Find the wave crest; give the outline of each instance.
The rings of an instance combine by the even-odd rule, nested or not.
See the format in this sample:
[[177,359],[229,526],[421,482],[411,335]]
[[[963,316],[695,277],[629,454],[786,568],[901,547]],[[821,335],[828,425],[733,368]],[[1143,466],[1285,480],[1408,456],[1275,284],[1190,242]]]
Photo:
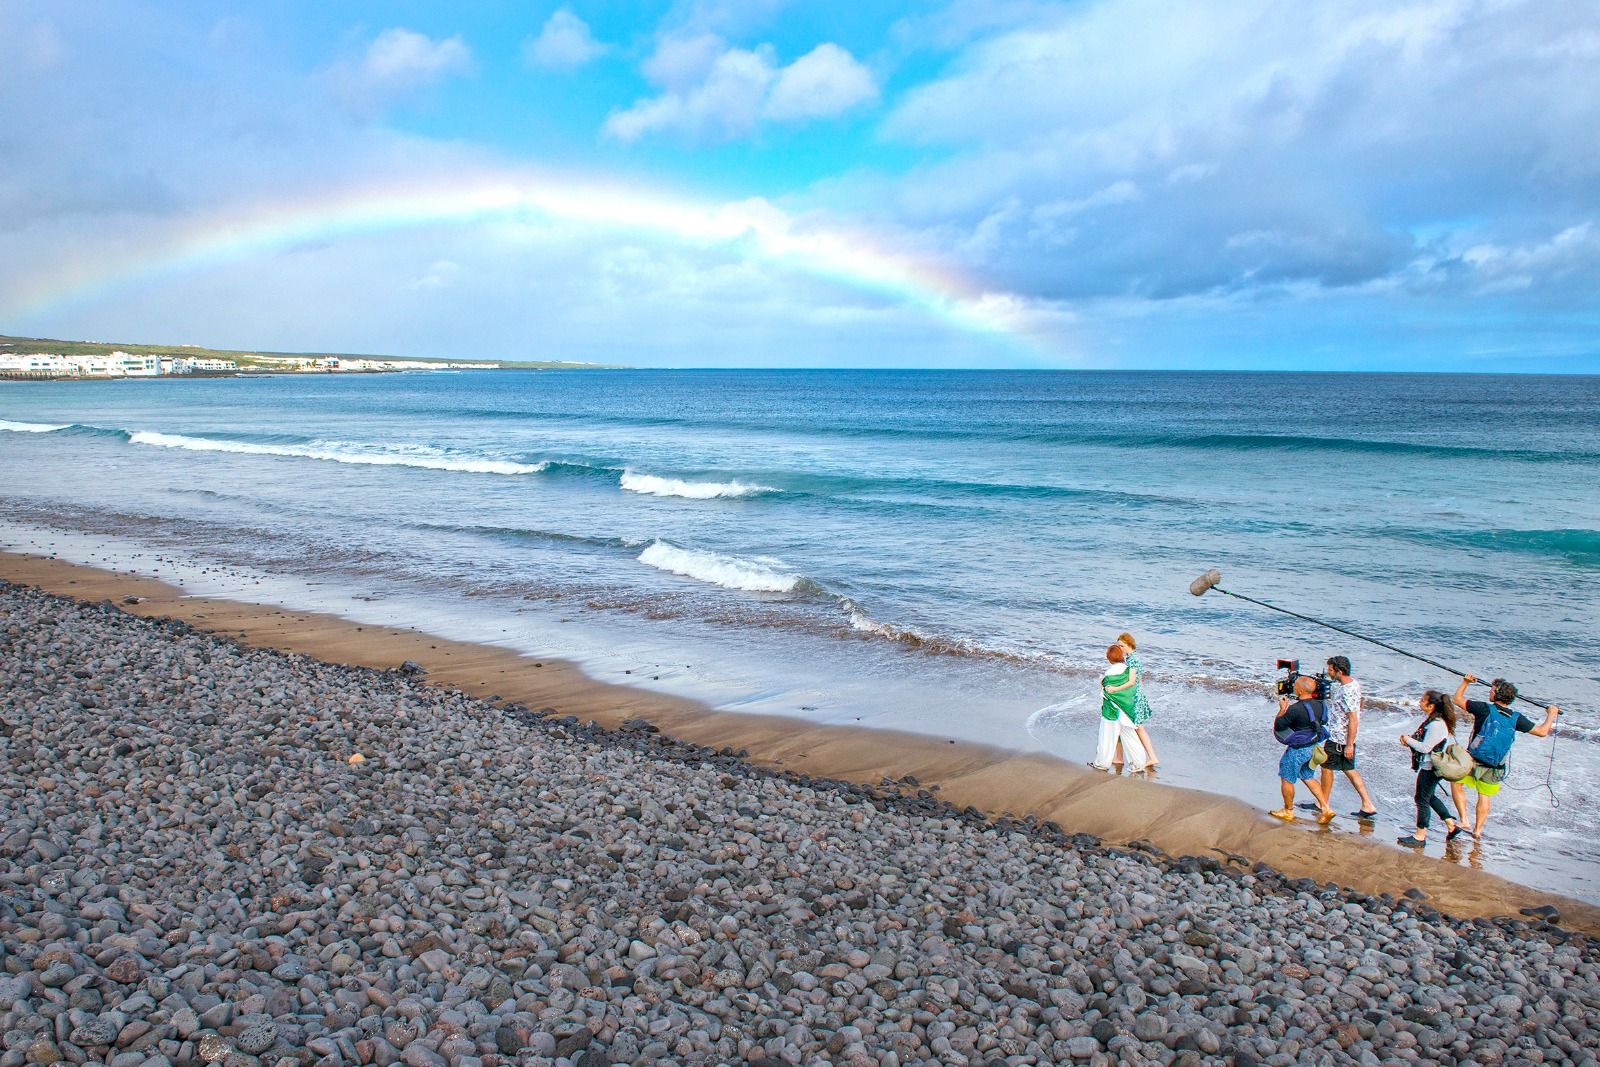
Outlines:
[[0,420],[0,431],[31,433],[45,433],[68,429],[71,424],[44,424],[5,420]]
[[685,549],[656,539],[638,557],[639,561],[660,570],[730,589],[755,592],[789,593],[798,589],[805,580],[803,576],[778,570],[770,561],[744,559],[701,550]]
[[637,473],[626,469],[619,480],[622,490],[648,495],[694,499],[735,498],[778,492],[777,488],[732,480],[728,482],[697,482]]
[[539,473],[546,469],[545,463],[529,464],[453,453],[425,446],[393,447],[386,448],[335,442],[283,445],[195,437],[138,430],[129,436],[130,443],[187,450],[302,458],[359,465],[400,466],[437,470],[504,475],[522,475]]

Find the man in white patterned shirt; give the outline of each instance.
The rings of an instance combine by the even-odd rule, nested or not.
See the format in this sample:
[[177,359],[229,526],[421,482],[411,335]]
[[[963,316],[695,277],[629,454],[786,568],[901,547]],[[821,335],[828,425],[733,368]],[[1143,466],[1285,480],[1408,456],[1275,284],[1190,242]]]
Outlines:
[[1323,743],[1326,759],[1321,768],[1321,783],[1325,795],[1331,795],[1334,771],[1342,771],[1357,791],[1361,802],[1361,809],[1350,814],[1365,821],[1374,818],[1377,812],[1356,765],[1355,751],[1360,722],[1362,693],[1360,683],[1353,676],[1351,663],[1347,656],[1332,656],[1327,662],[1327,672],[1333,681],[1328,700],[1327,740]]

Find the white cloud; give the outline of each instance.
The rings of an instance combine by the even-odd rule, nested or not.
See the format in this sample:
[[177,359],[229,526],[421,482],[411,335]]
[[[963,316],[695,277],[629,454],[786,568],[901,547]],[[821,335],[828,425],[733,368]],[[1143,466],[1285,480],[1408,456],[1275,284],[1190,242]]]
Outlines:
[[670,90],[656,97],[639,101],[629,108],[606,118],[605,132],[624,142],[631,142],[647,134],[663,130],[675,130],[696,141],[731,139],[746,136],[755,130],[765,95],[775,76],[769,51],[751,51],[733,48],[716,55],[700,84],[680,90]]
[[720,36],[710,33],[688,35],[674,35],[665,37],[659,41],[655,50],[642,64],[642,72],[651,83],[674,93],[686,92],[705,79],[726,49],[726,44]]
[[530,65],[559,70],[573,70],[590,62],[606,52],[608,47],[594,38],[588,25],[568,8],[564,7],[555,11],[546,22],[538,36],[525,39],[522,48],[523,59]]
[[782,70],[772,88],[764,109],[766,115],[777,121],[792,121],[836,116],[860,104],[877,99],[878,90],[870,72],[848,52],[833,43],[824,43]]
[[762,120],[792,123],[835,117],[876,98],[879,92],[870,72],[845,49],[826,42],[787,66],[777,66],[773,47],[764,43],[753,50],[731,47],[715,34],[665,37],[641,69],[663,92],[610,115],[603,126],[606,134],[626,143],[655,132],[676,132],[695,142],[743,138],[755,132]]
[[460,35],[438,40],[402,27],[390,27],[376,36],[359,59],[338,64],[333,73],[347,103],[359,109],[369,109],[391,100],[404,97],[451,75],[469,73],[473,68],[472,52]]
[[[888,138],[939,152],[943,158],[886,185],[902,221],[967,254],[970,267],[1023,291],[1057,299],[1124,294],[1155,297],[1310,286],[1341,287],[1403,277],[1441,230],[1497,247],[1527,248],[1592,216],[1600,189],[1600,95],[1594,92],[1593,40],[1600,39],[1600,8],[1522,0],[1336,0],[1311,6],[1264,0],[1214,0],[1174,6],[1157,0],[1105,0],[1038,11],[958,52],[943,75],[905,93],[883,125]],[[1563,255],[1590,255],[1590,242],[1576,241]],[[1104,194],[1137,189],[1138,198]]]
[[669,34],[684,35],[698,33],[713,33],[736,37],[745,35],[756,29],[769,23],[792,0],[676,0],[660,20],[660,29]]
[[1442,278],[1465,282],[1470,291],[1480,295],[1520,291],[1578,278],[1589,292],[1593,292],[1600,277],[1600,229],[1591,221],[1568,227],[1546,240],[1510,246],[1491,243],[1476,244],[1466,248],[1457,258],[1436,264],[1431,274],[1433,281]]

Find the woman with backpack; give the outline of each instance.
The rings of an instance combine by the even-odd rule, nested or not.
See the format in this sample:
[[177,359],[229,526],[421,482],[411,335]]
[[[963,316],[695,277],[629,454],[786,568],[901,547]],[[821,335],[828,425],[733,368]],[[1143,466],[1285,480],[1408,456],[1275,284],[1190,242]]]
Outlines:
[[1452,816],[1437,792],[1438,783],[1445,780],[1438,774],[1433,762],[1433,754],[1442,752],[1453,741],[1456,724],[1455,708],[1450,698],[1436,690],[1429,690],[1422,697],[1421,706],[1426,715],[1424,722],[1410,735],[1400,734],[1400,742],[1411,750],[1412,767],[1416,774],[1415,802],[1416,806],[1416,829],[1414,834],[1400,836],[1397,840],[1400,845],[1419,850],[1424,848],[1433,813],[1439,815],[1447,827],[1447,842],[1465,831]]

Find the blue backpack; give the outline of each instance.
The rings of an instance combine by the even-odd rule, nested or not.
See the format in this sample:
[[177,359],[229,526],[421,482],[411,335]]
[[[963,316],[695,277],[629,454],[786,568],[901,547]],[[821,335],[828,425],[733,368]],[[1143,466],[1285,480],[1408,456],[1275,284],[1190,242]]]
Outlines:
[[1489,713],[1484,719],[1479,733],[1470,743],[1468,751],[1476,764],[1498,769],[1504,766],[1516,736],[1516,714],[1491,703]]

